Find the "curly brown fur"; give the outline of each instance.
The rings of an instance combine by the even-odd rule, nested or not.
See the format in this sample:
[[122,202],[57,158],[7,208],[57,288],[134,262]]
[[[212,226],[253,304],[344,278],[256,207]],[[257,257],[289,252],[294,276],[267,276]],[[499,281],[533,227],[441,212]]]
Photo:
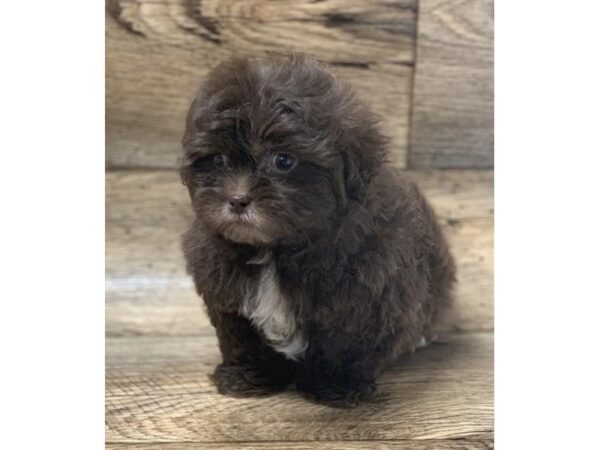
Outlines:
[[351,90],[309,56],[296,55],[289,57],[235,59],[216,68],[199,91],[189,111],[183,145],[182,179],[189,190],[196,219],[182,241],[188,266],[218,336],[223,360],[212,376],[220,392],[235,395],[261,395],[284,389],[292,382],[305,397],[335,406],[350,407],[373,394],[377,375],[400,354],[414,349],[421,340],[432,340],[432,326],[448,304],[455,275],[454,262],[432,211],[414,184],[392,169],[388,162],[386,141],[377,129],[374,117],[354,96]]

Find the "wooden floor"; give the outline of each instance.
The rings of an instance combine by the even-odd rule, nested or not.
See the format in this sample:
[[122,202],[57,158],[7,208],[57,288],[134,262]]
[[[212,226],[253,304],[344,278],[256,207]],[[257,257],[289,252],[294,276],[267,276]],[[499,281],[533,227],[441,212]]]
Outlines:
[[178,238],[191,220],[187,194],[174,171],[135,171],[108,172],[106,176],[107,206],[106,243],[106,448],[157,449],[264,449],[357,448],[450,449],[493,448],[493,174],[488,171],[436,171],[408,173],[421,185],[444,225],[460,268],[456,307],[439,329],[444,342],[407,356],[381,378],[377,401],[351,410],[340,410],[310,403],[292,391],[261,399],[232,399],[218,395],[207,376],[220,360],[215,337],[184,268]]

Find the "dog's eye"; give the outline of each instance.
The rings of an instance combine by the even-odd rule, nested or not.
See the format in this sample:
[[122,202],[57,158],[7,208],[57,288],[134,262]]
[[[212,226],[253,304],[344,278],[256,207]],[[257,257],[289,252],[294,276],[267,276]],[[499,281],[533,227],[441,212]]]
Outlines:
[[220,153],[216,153],[218,154],[213,155],[212,159],[213,163],[216,168],[222,168],[226,166],[227,164],[227,158],[224,154]]
[[293,155],[286,153],[276,153],[273,157],[273,164],[277,170],[283,172],[287,172],[294,168],[296,164],[296,159]]
[[286,105],[281,105],[280,108],[280,112],[283,114],[293,114],[294,112],[292,108]]
[[228,166],[228,159],[224,154],[220,153],[216,153],[197,159],[192,165],[195,170],[199,172],[209,172],[213,170],[222,168]]

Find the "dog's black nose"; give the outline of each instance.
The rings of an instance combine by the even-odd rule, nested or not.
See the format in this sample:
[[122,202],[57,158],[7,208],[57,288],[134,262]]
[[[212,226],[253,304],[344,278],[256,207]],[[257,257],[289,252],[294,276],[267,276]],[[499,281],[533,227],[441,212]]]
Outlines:
[[252,200],[250,196],[246,195],[237,195],[229,198],[229,203],[234,213],[240,214],[244,211],[246,207],[250,204]]

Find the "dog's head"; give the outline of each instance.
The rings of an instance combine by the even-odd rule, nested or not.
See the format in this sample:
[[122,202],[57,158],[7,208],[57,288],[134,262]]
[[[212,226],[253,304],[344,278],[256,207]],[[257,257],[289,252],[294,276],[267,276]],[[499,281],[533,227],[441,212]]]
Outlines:
[[310,57],[297,55],[290,57],[273,57],[261,59],[237,59],[216,67],[198,93],[189,111],[183,140],[184,154],[181,170],[182,180],[188,188],[196,214],[210,230],[233,242],[263,246],[304,241],[332,229],[350,206],[362,201],[370,180],[385,157],[385,141],[376,129],[373,117],[354,97],[350,89]]

